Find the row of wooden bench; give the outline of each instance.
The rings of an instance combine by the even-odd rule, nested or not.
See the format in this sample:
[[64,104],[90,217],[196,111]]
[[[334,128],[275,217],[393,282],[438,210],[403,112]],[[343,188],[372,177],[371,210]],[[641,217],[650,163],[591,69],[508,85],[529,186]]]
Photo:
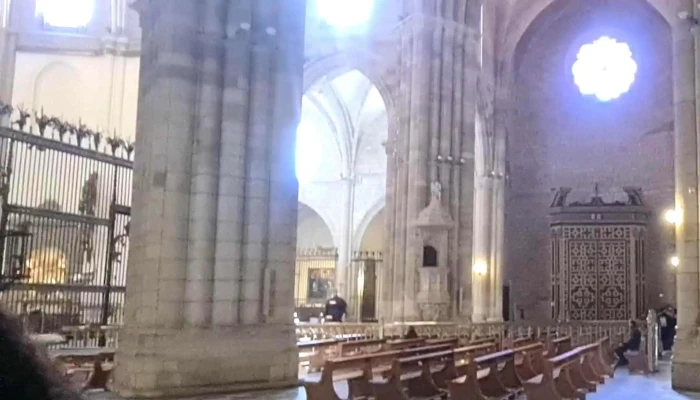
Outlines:
[[[388,338],[380,339],[366,339],[359,337],[348,337],[350,338],[327,339],[299,342],[297,345],[300,363],[306,363],[309,372],[315,372],[320,371],[327,359],[334,358],[345,357],[358,354],[371,353],[381,351],[399,350],[420,345],[427,345],[439,343],[445,339],[435,338],[395,339]],[[493,338],[483,338],[470,341],[471,345],[491,341],[493,341]],[[448,339],[448,342],[452,340],[456,341],[458,339]]]
[[362,340],[354,344],[360,354],[329,359],[325,362],[319,382],[307,381],[304,386],[309,400],[340,400],[334,389],[334,382],[347,381],[350,399],[369,398],[380,400],[403,400],[415,398],[442,398],[448,395],[453,399],[465,400],[504,399],[512,398],[525,391],[529,399],[540,400],[572,398],[580,398],[587,391],[595,391],[595,385],[603,382],[603,376],[612,376],[613,351],[608,338],[572,349],[570,336],[547,340],[546,344],[527,338],[501,343],[493,339],[484,339],[479,343],[471,343],[465,346],[458,346],[457,338],[434,340],[429,344],[427,340],[413,339],[413,346],[408,346],[409,341],[402,341],[406,348],[362,353]]

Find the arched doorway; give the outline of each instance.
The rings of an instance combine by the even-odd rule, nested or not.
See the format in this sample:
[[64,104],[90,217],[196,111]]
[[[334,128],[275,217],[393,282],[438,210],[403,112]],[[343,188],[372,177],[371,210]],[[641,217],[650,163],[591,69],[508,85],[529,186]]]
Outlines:
[[[357,69],[339,75],[330,73],[309,86],[303,98],[302,107],[302,116],[297,135],[296,170],[299,181],[299,201],[323,215],[333,237],[338,259],[333,291],[337,291],[349,303],[351,316],[357,318],[356,310],[359,305],[357,276],[352,269],[354,246],[357,231],[364,218],[385,198],[386,185],[387,158],[383,144],[387,141],[388,123],[386,106],[381,94],[371,80]],[[306,244],[301,237],[298,247]]]

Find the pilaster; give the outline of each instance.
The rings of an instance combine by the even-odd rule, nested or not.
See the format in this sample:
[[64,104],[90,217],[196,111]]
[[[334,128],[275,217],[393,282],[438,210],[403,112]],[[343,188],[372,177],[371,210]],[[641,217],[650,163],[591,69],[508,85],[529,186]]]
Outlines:
[[124,327],[120,339],[114,387],[123,396],[140,398],[184,396],[296,384],[298,365],[295,332],[292,322],[297,195],[298,187],[294,174],[294,142],[301,109],[305,3],[301,0],[142,0],[138,3],[143,31],[143,51],[141,65],[137,140],[140,150],[135,162],[132,229]]

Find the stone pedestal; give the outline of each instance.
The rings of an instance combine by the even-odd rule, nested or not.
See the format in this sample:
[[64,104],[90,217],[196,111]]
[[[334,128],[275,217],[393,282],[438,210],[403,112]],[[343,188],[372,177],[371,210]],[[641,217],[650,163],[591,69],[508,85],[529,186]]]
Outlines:
[[217,330],[196,328],[174,329],[144,329],[128,327],[121,333],[115,381],[116,390],[121,396],[129,398],[154,398],[187,396],[281,387],[290,387],[297,384],[298,361],[295,330],[290,325],[278,325],[262,324]]
[[298,366],[293,313],[293,304],[298,184],[294,175],[295,134],[300,119],[304,37],[305,0],[251,1],[248,9],[235,0],[142,0],[137,2],[143,33],[133,199],[128,276],[123,329],[116,358],[114,389],[122,396],[141,398],[186,396],[296,384]]
[[449,318],[448,314],[450,301],[449,288],[449,269],[440,267],[434,268],[424,267],[419,270],[419,288],[416,301],[423,321],[439,321]]
[[448,211],[442,207],[442,185],[438,182],[432,182],[431,187],[431,200],[427,207],[421,211],[413,225],[418,231],[417,237],[421,243],[423,251],[421,266],[417,270],[418,289],[416,299],[416,304],[422,321],[435,321],[449,319],[450,293],[450,270],[448,266],[448,233],[454,226],[454,222]]

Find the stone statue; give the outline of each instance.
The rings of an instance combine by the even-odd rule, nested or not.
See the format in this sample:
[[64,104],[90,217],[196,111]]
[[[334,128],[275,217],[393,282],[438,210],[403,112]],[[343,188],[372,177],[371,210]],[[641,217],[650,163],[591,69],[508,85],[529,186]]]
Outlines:
[[560,187],[556,194],[550,207],[564,207],[566,204],[566,199],[569,193],[571,192],[572,188],[562,187]]
[[438,182],[433,182],[431,185],[431,198],[438,202],[440,202],[441,201],[442,187],[440,183]]
[[636,206],[642,206],[644,205],[642,193],[642,189],[634,187],[623,187],[623,189],[628,196],[628,200],[627,205]]

